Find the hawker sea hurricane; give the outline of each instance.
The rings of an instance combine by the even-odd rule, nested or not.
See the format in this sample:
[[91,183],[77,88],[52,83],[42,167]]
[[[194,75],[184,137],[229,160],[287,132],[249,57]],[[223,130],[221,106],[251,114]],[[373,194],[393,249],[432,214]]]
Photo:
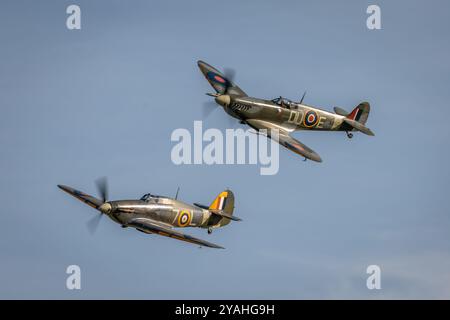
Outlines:
[[177,228],[193,227],[206,228],[210,234],[213,229],[225,226],[232,220],[237,221],[242,220],[233,215],[234,205],[234,196],[231,190],[226,190],[220,193],[211,204],[207,206],[195,203],[192,205],[185,203],[177,199],[178,191],[174,199],[168,197],[155,195],[148,193],[144,195],[139,199],[133,200],[124,200],[108,201],[108,190],[106,180],[102,179],[97,181],[98,190],[101,195],[101,199],[99,199],[67,186],[62,185],[58,185],[59,188],[92,207],[98,210],[100,214],[87,223],[89,228],[92,232],[97,228],[100,218],[104,215],[106,215],[124,228],[131,227],[148,234],[156,234],[188,242],[202,246],[214,248],[224,248],[220,246],[182,233],[172,229]]
[[323,161],[319,155],[307,146],[290,136],[291,132],[299,130],[343,131],[347,133],[348,138],[352,138],[352,131],[358,131],[373,136],[373,132],[365,126],[370,110],[369,102],[362,102],[350,113],[338,107],[334,108],[335,114],[303,103],[304,95],[298,103],[282,97],[268,100],[250,97],[233,82],[232,75],[225,75],[210,65],[202,61],[198,61],[199,68],[216,92],[206,94],[215,98],[216,103],[222,106],[227,113],[233,117],[239,119],[242,124],[247,124],[258,132],[263,132],[283,146],[304,157],[319,162]]

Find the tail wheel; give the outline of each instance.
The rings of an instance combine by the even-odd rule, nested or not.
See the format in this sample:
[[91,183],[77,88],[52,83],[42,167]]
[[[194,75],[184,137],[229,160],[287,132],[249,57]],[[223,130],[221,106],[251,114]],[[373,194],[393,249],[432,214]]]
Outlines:
[[348,132],[347,131],[347,136],[349,139],[353,138],[353,134]]

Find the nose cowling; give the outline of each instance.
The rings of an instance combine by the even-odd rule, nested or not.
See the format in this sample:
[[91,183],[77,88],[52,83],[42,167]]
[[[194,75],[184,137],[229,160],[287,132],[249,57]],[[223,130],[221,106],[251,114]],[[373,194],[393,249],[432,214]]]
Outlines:
[[225,94],[224,95],[220,95],[215,98],[216,103],[224,107],[226,107],[230,104],[231,100],[230,96]]
[[106,202],[104,203],[98,208],[102,213],[107,214],[111,213],[112,209],[112,207],[110,203]]

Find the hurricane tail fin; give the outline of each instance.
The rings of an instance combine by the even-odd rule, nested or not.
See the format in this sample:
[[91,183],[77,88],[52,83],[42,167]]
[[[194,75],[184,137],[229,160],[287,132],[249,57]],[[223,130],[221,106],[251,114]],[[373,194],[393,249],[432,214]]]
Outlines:
[[223,211],[228,214],[232,216],[234,209],[234,195],[232,191],[230,190],[226,190],[222,192],[214,199],[214,200],[209,207],[209,209],[214,210],[218,210]]

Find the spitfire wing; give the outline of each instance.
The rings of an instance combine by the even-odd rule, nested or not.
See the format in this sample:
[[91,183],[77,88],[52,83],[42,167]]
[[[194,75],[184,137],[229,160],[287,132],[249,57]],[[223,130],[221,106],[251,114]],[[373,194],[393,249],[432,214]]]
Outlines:
[[223,249],[223,247],[179,232],[173,230],[168,227],[166,227],[151,219],[145,218],[136,218],[131,221],[127,226],[133,227],[143,232],[148,233],[152,233],[160,235],[191,243],[213,248],[218,248]]
[[318,162],[322,162],[322,160],[320,156],[313,150],[304,144],[289,135],[290,134],[280,132],[279,139],[279,143],[292,151],[305,157],[311,160]]
[[248,96],[245,92],[232,82],[232,79],[228,79],[224,74],[204,61],[199,60],[197,63],[201,71],[204,75],[207,80],[217,93],[222,94],[224,93],[226,87],[228,87],[227,93],[236,95],[241,96]]
[[[318,154],[313,150],[294,138],[290,136],[288,132],[281,127],[277,125],[270,122],[256,119],[247,119],[246,121],[248,125],[258,131],[265,129],[268,136],[276,141],[280,144],[292,151],[311,160],[318,162],[322,162],[322,160]],[[275,132],[277,131],[272,132],[272,130],[278,130],[278,136]]]

